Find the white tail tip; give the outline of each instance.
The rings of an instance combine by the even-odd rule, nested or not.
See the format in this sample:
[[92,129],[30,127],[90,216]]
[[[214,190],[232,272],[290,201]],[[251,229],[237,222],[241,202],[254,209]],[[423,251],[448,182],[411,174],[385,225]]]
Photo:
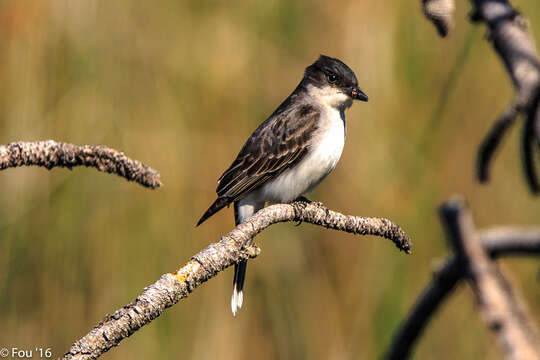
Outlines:
[[237,295],[237,308],[240,309],[242,307],[243,303],[243,291],[240,291]]
[[243,301],[243,291],[238,292],[236,286],[235,286],[233,290],[233,294],[231,298],[231,309],[233,316],[235,316],[237,311],[242,307]]

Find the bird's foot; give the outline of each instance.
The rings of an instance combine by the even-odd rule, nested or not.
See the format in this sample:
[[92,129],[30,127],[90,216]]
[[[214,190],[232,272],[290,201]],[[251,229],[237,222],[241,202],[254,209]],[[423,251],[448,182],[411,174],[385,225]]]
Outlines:
[[294,200],[294,202],[298,202],[307,203],[307,204],[312,203],[312,201],[308,199],[304,196],[300,196]]
[[[298,202],[306,204],[311,204],[320,207],[324,207],[323,203],[322,202],[318,202],[312,201],[305,197],[304,196],[300,196],[294,200],[294,202]],[[305,205],[304,206],[305,208]]]
[[[305,209],[306,206],[312,202],[304,196],[300,196],[293,201],[293,206],[295,210],[295,215],[299,216],[301,212],[301,210]],[[302,224],[302,220],[299,220],[297,224],[295,224],[296,228]]]
[[[314,205],[318,207],[324,207],[324,205],[320,202],[314,202],[310,200],[304,196],[300,196],[294,200],[294,206],[298,208],[303,210],[309,204]],[[302,220],[298,220],[300,221],[294,226],[298,226],[302,224]],[[299,214],[299,211],[296,211],[297,214]]]

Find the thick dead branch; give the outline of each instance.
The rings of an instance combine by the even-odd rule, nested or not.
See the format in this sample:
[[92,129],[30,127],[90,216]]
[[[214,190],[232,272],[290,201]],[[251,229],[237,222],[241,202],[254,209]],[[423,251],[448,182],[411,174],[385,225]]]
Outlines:
[[13,167],[28,166],[41,166],[50,170],[54,167],[65,167],[70,169],[76,166],[92,167],[100,171],[115,174],[125,178],[129,181],[133,181],[152,189],[161,186],[159,172],[135,160],[128,158],[121,152],[104,146],[90,145],[84,145],[80,146],[48,140],[33,142],[16,142],[0,146],[0,170]]
[[[430,319],[456,286],[466,275],[466,268],[461,258],[454,255],[450,257],[434,271],[433,279],[420,295],[412,309],[397,331],[386,357],[389,360],[405,359],[409,358],[416,342],[420,337]],[[540,228],[523,228],[501,227],[479,232],[480,241],[487,254],[493,258],[513,255],[532,256],[540,254]]]
[[197,254],[185,265],[173,273],[164,274],[157,282],[145,288],[135,301],[118,310],[113,315],[108,315],[85,336],[73,344],[69,351],[64,355],[64,359],[95,359],[157,317],[166,309],[186,297],[196,288],[226,268],[242,260],[257,256],[260,250],[255,246],[245,247],[246,242],[272,224],[283,222],[305,222],[349,233],[364,235],[375,235],[389,239],[401,250],[410,253],[411,245],[410,239],[399,226],[386,219],[380,218],[370,218],[345,215],[329,210],[320,203],[295,202],[291,204],[272,205],[261,210],[252,217],[221,238],[219,242],[212,244]]
[[540,343],[535,326],[529,321],[524,304],[509,282],[503,275],[495,262],[490,259],[481,242],[480,237],[474,226],[472,218],[462,199],[455,199],[441,206],[441,220],[445,226],[449,240],[453,247],[457,257],[463,262],[469,281],[474,292],[481,312],[488,328],[494,332],[503,346],[509,359],[540,359]]

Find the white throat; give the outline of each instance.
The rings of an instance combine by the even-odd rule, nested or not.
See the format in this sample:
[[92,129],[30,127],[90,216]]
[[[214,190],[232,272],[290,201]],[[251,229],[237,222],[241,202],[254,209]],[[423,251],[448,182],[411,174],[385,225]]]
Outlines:
[[352,105],[352,98],[339,89],[328,85],[321,88],[312,85],[308,85],[307,88],[308,93],[317,103],[324,104],[322,105],[334,108],[340,111],[344,111],[344,110]]
[[317,124],[318,128],[314,133],[310,141],[308,154],[298,163],[241,200],[240,205],[248,210],[248,206],[255,208],[257,204],[267,201],[277,203],[286,203],[292,201],[301,195],[309,192],[321,182],[337,165],[343,150],[346,132],[345,111],[352,101],[350,97],[338,90],[331,87],[319,88],[308,86],[307,90],[310,97],[309,101],[320,109],[320,116]]

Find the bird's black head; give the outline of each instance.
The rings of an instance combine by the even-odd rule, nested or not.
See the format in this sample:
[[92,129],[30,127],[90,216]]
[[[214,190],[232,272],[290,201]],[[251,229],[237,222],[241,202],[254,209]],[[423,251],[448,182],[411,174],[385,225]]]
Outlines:
[[358,88],[358,81],[353,71],[344,63],[338,59],[323,55],[321,55],[313,64],[306,68],[304,79],[305,83],[310,84],[318,88],[324,88],[329,86],[355,100],[367,101],[368,97],[363,91]]

